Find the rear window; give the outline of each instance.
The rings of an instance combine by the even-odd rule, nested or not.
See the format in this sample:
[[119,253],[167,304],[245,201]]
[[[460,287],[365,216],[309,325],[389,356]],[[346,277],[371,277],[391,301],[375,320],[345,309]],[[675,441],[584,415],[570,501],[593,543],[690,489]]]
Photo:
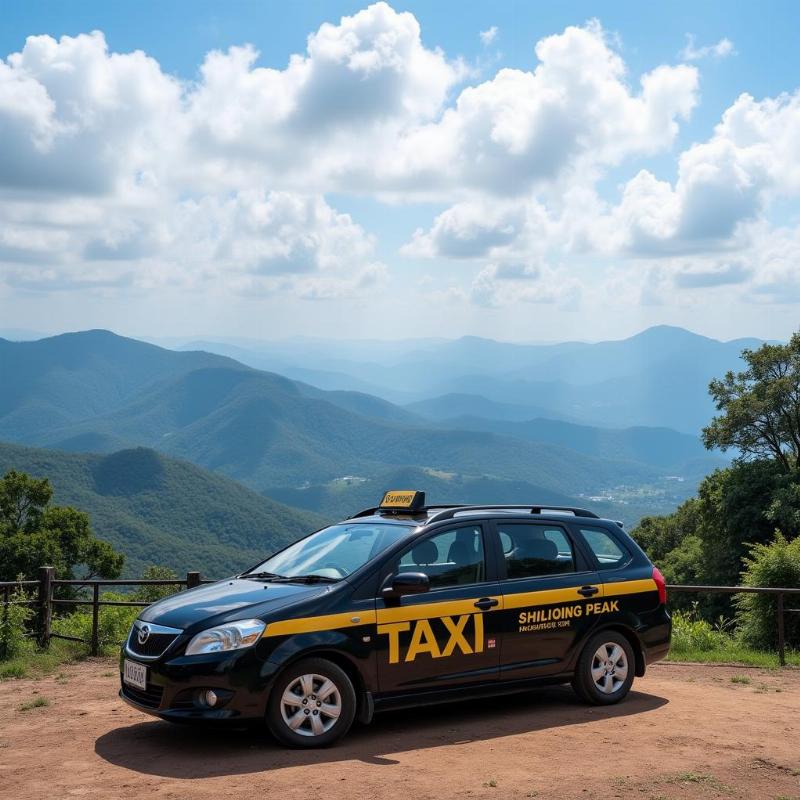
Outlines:
[[617,568],[625,564],[631,556],[616,540],[609,532],[602,528],[586,527],[581,526],[580,531],[584,539],[596,557],[601,570]]

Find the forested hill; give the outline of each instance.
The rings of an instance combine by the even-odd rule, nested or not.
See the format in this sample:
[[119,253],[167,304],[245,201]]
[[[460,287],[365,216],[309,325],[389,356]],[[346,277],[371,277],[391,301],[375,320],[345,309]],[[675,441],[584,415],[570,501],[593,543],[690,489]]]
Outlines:
[[180,460],[170,458],[146,448],[124,450],[108,455],[76,454],[0,443],[0,476],[12,468],[37,477],[48,477],[54,489],[54,504],[71,505],[90,514],[93,531],[98,538],[106,540],[126,555],[124,575],[137,577],[148,564],[166,564],[182,574],[188,569],[196,569],[210,577],[222,577],[248,567],[270,552],[323,524],[315,514],[293,509],[266,498],[229,479]]

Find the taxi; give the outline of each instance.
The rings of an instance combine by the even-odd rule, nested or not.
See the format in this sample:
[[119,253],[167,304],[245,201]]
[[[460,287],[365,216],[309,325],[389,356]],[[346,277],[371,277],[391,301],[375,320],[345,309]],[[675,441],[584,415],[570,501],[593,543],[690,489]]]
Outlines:
[[603,706],[621,701],[648,665],[668,655],[671,632],[664,577],[620,525],[581,508],[528,505],[425,505],[424,491],[387,491],[379,505],[304,537],[237,576],[169,596],[146,608],[134,623],[120,654],[121,697],[135,708],[173,722],[194,723],[265,724],[279,741],[294,748],[328,745],[343,736],[356,720],[368,724],[376,711],[528,690],[538,685],[570,683],[582,701]]

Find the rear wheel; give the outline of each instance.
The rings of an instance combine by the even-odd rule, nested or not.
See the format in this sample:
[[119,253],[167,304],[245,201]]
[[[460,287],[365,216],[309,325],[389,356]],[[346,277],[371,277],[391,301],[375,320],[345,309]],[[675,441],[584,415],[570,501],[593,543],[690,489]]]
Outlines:
[[597,634],[588,641],[580,655],[572,682],[572,686],[577,695],[585,702],[596,705],[606,705],[618,702],[628,695],[633,681],[635,664],[633,650],[626,636],[614,631],[605,631]]
[[324,746],[332,743],[347,733],[352,724],[356,709],[356,696],[351,680],[339,666],[324,658],[308,658],[290,666],[279,675],[274,685],[268,702],[266,720],[271,733],[281,742],[292,747],[308,748]]

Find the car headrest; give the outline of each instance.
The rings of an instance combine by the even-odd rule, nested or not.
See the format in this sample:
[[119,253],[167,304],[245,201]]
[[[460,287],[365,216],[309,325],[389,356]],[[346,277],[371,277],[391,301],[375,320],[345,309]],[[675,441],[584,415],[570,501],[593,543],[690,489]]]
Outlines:
[[430,540],[425,540],[414,546],[411,553],[413,561],[419,566],[432,564],[436,562],[438,558],[438,549],[435,543]]
[[547,539],[529,539],[518,546],[514,554],[516,558],[521,560],[534,559],[538,559],[548,561],[556,561],[558,558],[558,549],[555,543]]
[[448,553],[448,562],[462,565],[474,563],[477,559],[477,555],[467,542],[456,540],[450,547]]

